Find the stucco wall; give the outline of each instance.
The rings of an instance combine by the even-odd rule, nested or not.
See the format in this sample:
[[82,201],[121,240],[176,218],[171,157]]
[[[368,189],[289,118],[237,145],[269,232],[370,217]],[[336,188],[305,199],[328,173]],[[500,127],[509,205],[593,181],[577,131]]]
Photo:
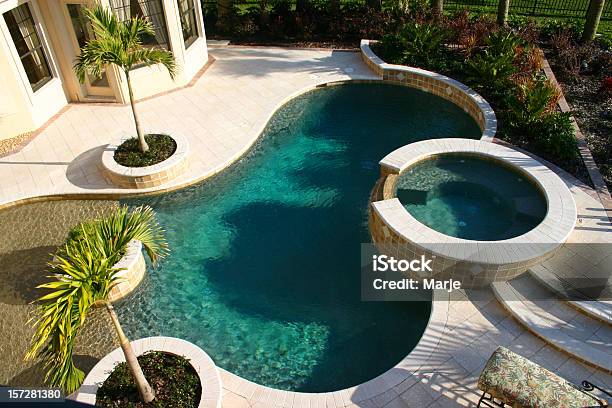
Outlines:
[[[39,31],[46,46],[46,54],[55,78],[34,93],[28,81],[3,18],[0,15],[0,140],[12,138],[24,133],[34,131],[45,123],[70,102],[81,102],[96,101],[87,97],[85,87],[79,84],[72,70],[73,61],[76,55],[62,10],[66,3],[61,0],[29,0],[30,8],[39,25]],[[157,66],[140,68],[130,72],[136,100],[144,98],[187,85],[198,71],[207,63],[208,57],[201,7],[198,0],[194,1],[199,16],[198,29],[200,36],[187,50],[184,46],[177,3],[175,0],[163,0],[170,45],[177,61],[178,71],[174,81],[170,77],[164,68]],[[105,102],[128,103],[127,82],[124,75],[117,69],[107,69],[113,96],[106,98]],[[0,0],[0,14],[26,2],[26,0]],[[108,4],[108,0],[100,0],[104,4]]]

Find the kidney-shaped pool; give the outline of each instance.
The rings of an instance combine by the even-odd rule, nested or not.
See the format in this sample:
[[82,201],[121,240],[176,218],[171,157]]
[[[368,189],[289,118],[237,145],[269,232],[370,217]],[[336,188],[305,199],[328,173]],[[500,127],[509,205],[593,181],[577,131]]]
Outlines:
[[438,97],[406,87],[375,83],[353,83],[316,89],[292,100],[274,114],[260,140],[243,159],[221,174],[197,186],[159,196],[124,200],[131,205],[147,204],[154,208],[165,230],[172,253],[157,269],[150,269],[144,282],[129,298],[118,305],[121,320],[131,338],[158,335],[181,337],[204,348],[219,366],[254,382],[281,389],[312,392],[337,390],[372,379],[395,365],[415,347],[428,323],[431,302],[381,303],[360,301],[360,243],[371,241],[367,226],[368,196],[379,175],[378,160],[404,144],[434,137],[480,138],[481,131],[471,117],[458,107]]

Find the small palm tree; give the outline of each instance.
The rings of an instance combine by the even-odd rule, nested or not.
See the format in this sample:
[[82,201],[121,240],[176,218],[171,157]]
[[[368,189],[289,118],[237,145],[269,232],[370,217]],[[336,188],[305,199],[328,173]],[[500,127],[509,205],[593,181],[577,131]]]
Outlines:
[[173,80],[176,73],[176,62],[172,53],[163,49],[143,47],[141,40],[142,36],[154,36],[155,34],[152,24],[147,20],[139,17],[135,17],[125,22],[120,21],[108,8],[99,5],[92,8],[85,9],[85,14],[92,27],[95,39],[89,41],[82,47],[74,65],[74,69],[81,83],[85,81],[86,75],[90,74],[95,77],[100,77],[105,66],[113,64],[122,70],[126,77],[131,107],[141,152],[145,153],[149,149],[141,129],[139,119],[136,111],[130,75],[130,71],[136,66],[150,66],[159,63],[166,67]]
[[35,324],[36,330],[26,359],[41,358],[47,371],[45,379],[50,385],[60,387],[70,393],[78,389],[84,378],[84,373],[73,364],[73,351],[76,338],[93,306],[104,306],[108,312],[112,321],[122,349],[143,402],[151,402],[154,398],[154,392],[144,376],[130,343],[122,329],[109,298],[110,291],[118,282],[117,274],[120,270],[113,267],[122,257],[130,241],[134,239],[141,241],[146,253],[154,264],[168,253],[168,247],[154,213],[150,207],[138,207],[129,213],[126,205],[107,217],[80,224],[64,246],[57,251],[54,261],[50,264],[51,270],[50,281],[39,286],[48,292],[39,299]]

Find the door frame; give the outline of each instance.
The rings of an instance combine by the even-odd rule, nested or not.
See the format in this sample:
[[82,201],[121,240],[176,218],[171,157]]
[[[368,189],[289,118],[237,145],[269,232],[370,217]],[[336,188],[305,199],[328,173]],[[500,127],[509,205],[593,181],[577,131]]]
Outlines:
[[[101,99],[108,100],[112,98],[113,103],[116,99],[115,92],[112,85],[112,69],[111,71],[108,66],[105,70],[105,74],[108,82],[108,86],[103,87],[92,85],[88,75],[82,85],[71,68],[71,72],[76,82],[80,85],[81,93],[84,99],[92,100],[93,99]],[[68,10],[68,5],[80,5],[86,7],[91,6],[92,2],[89,0],[61,0],[60,2],[61,14],[63,18],[63,24],[65,25],[70,41],[71,53],[76,56],[78,56],[80,52],[80,47],[74,30],[73,23]]]

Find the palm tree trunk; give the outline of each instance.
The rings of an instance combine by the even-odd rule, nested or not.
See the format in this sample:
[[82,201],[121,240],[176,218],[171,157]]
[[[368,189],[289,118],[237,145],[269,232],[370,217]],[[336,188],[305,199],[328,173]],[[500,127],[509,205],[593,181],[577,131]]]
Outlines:
[[499,0],[498,7],[497,18],[497,22],[500,27],[503,27],[507,25],[508,15],[509,10],[510,0]]
[[432,0],[432,9],[435,21],[439,21],[443,14],[443,0]]
[[143,402],[148,403],[154,400],[155,396],[154,392],[146,379],[131,345],[124,333],[122,329],[117,316],[111,303],[107,301],[105,305],[113,323],[122,349],[126,359],[127,364],[131,372],[141,398]]
[[589,6],[586,17],[585,27],[582,36],[582,41],[586,42],[590,41],[594,39],[605,4],[605,0],[590,0]]
[[127,81],[129,94],[130,103],[133,115],[133,117],[139,142],[141,152],[144,153],[149,150],[148,144],[147,144],[141,129],[139,119],[136,111],[131,81],[128,70],[126,70],[125,73]]

